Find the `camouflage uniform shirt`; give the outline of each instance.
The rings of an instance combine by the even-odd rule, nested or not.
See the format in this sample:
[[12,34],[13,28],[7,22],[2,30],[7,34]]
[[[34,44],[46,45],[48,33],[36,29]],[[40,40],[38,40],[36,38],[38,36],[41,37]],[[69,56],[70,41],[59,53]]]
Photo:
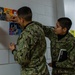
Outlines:
[[[64,37],[60,40],[58,40],[58,36],[54,33],[53,28],[52,28],[48,26],[43,26],[39,25],[43,28],[45,35],[45,36],[49,38],[51,42],[50,44],[51,50],[52,62],[55,62],[55,67],[53,67],[53,72],[52,70],[53,75],[75,75],[75,38],[73,37],[74,36],[69,33],[64,36],[66,37]],[[63,58],[66,59],[62,61],[58,61],[58,59],[59,53],[61,49],[65,49],[67,53],[66,55],[68,56],[66,58],[65,54]]]
[[24,29],[18,39],[17,42],[18,49],[13,51],[14,59],[21,65],[22,69],[21,75],[49,75],[48,69],[47,69],[45,56],[46,46],[46,42],[44,33],[41,27],[39,27],[36,23],[32,22],[28,24]]

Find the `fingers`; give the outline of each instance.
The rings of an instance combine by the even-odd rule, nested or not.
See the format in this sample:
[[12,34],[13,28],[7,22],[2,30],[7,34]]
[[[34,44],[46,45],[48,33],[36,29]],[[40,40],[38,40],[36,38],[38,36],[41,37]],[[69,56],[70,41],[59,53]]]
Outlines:
[[48,63],[49,66],[52,67],[52,63]]
[[10,43],[9,45],[9,49],[12,50],[13,50],[17,47],[16,46],[14,43]]
[[18,20],[17,16],[11,16],[8,14],[6,14],[6,21],[11,22],[17,22]]

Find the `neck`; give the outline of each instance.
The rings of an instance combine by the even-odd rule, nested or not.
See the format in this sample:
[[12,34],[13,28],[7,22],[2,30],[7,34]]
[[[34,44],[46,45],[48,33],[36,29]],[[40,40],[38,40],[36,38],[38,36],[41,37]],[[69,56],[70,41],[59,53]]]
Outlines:
[[30,23],[32,21],[27,21],[25,22],[24,23],[24,27]]
[[28,21],[30,22],[25,23],[23,27],[24,30],[28,25],[32,23],[32,21]]
[[66,33],[62,35],[58,35],[58,40],[60,40],[65,37],[68,33],[67,31]]

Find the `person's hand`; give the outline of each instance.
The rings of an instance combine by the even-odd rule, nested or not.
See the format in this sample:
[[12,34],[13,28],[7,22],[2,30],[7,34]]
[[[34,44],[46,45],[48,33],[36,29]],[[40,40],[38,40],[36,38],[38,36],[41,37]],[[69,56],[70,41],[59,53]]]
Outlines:
[[16,50],[16,45],[14,43],[10,43],[9,46],[9,48],[12,52],[15,48]]
[[10,19],[13,23],[14,22],[18,23],[18,17],[16,16],[12,16],[12,18]]
[[6,21],[10,22],[14,22],[18,23],[18,17],[16,16],[11,16],[8,14],[6,14]]
[[52,63],[48,63],[49,66],[52,67]]
[[56,66],[56,62],[54,60],[52,63],[48,63],[49,66],[55,68]]

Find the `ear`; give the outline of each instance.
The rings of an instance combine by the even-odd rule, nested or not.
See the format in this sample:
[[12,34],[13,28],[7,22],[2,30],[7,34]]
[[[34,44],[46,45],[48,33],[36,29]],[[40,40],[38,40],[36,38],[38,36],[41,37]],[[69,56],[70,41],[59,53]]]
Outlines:
[[62,29],[64,30],[62,31],[67,32],[67,28],[66,27]]
[[21,23],[24,23],[24,19],[22,18],[20,18]]

